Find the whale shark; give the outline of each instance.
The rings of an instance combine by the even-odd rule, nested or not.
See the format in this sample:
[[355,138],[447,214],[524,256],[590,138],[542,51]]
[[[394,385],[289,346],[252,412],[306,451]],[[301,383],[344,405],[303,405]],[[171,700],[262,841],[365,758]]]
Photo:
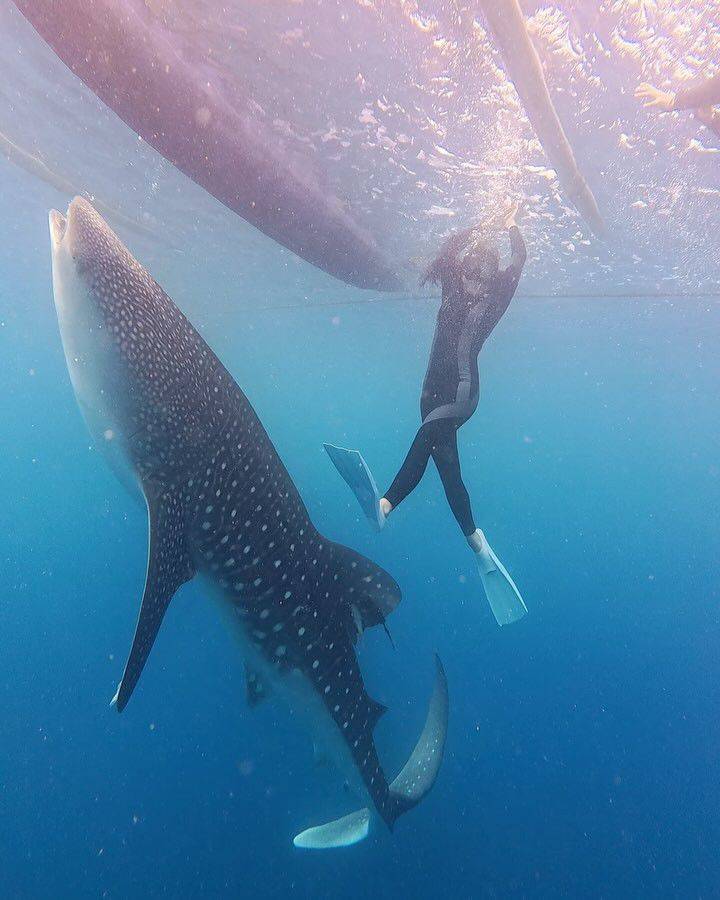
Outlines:
[[50,211],[53,291],[63,347],[74,392],[90,432],[125,485],[147,506],[149,533],[146,579],[134,639],[113,703],[122,712],[135,689],[171,599],[181,585],[197,577],[204,592],[218,605],[239,647],[245,663],[247,699],[253,706],[272,694],[286,701],[295,718],[304,718],[315,741],[336,764],[366,805],[334,822],[313,826],[295,838],[296,846],[316,848],[350,845],[366,835],[373,812],[391,829],[398,817],[422,800],[436,780],[444,750],[448,713],[447,684],[440,660],[436,660],[435,686],[421,735],[404,768],[389,784],[378,756],[373,730],[386,708],[367,694],[355,648],[364,630],[384,623],[401,598],[395,579],[369,559],[324,537],[313,525],[299,493],[246,395],[190,322],[86,200],[76,196],[65,214]]

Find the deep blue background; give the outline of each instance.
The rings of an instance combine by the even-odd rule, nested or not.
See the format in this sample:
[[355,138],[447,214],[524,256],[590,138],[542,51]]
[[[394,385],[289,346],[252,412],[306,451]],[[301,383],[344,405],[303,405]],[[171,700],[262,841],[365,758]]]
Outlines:
[[[45,189],[24,203],[32,182],[22,175],[15,190],[21,215],[0,222],[0,349],[3,377],[0,531],[5,584],[0,600],[0,894],[10,897],[327,897],[718,896],[718,651],[720,643],[717,572],[719,477],[718,410],[720,311],[717,301],[517,300],[482,355],[482,406],[461,434],[464,468],[479,522],[521,587],[531,614],[518,625],[498,630],[433,471],[379,537],[370,533],[320,447],[324,439],[361,447],[383,486],[390,480],[416,428],[418,395],[436,307],[426,300],[343,305],[367,296],[338,287],[338,307],[255,311],[238,284],[238,306],[214,310],[212,274],[198,262],[195,280],[170,274],[165,283],[247,391],[324,532],[372,556],[399,579],[405,599],[390,622],[397,650],[381,635],[369,635],[361,656],[371,693],[392,708],[376,732],[390,774],[400,766],[419,733],[432,680],[432,651],[441,653],[451,685],[451,726],[444,767],[429,800],[399,822],[393,837],[377,826],[364,845],[319,855],[295,850],[290,838],[305,826],[351,809],[354,801],[313,762],[311,743],[273,706],[247,711],[241,661],[211,606],[194,585],[183,589],[173,603],[135,698],[121,717],[108,707],[129,649],[145,572],[145,514],[125,494],[90,443],[70,388],[52,306],[45,210],[63,200]],[[328,279],[303,268],[299,302]]]

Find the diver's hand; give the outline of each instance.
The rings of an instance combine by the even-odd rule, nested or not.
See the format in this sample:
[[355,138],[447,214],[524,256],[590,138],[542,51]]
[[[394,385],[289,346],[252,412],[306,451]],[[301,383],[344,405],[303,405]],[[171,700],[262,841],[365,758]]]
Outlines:
[[504,222],[504,227],[508,230],[513,227],[517,227],[517,221],[522,209],[522,203],[519,201],[513,201],[505,215]]
[[659,89],[648,83],[642,82],[636,89],[634,95],[636,99],[643,101],[644,108],[657,108],[664,111],[670,111],[674,108],[675,98],[675,94],[671,92],[666,92]]

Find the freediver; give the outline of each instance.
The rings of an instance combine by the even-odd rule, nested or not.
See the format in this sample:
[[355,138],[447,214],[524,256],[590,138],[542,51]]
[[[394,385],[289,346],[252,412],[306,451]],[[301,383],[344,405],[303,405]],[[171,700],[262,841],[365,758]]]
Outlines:
[[694,110],[696,115],[702,123],[720,137],[720,112],[713,107],[720,105],[720,74],[685,88],[681,88],[676,91],[664,91],[646,82],[640,83],[635,92],[635,98],[644,101],[643,107],[660,111]]
[[501,270],[498,250],[473,227],[452,236],[426,271],[422,282],[440,283],[442,297],[420,403],[422,422],[403,463],[389,489],[381,497],[373,477],[360,452],[326,444],[325,448],[339,472],[355,494],[366,516],[377,530],[382,529],[388,517],[418,485],[431,457],[437,467],[449,505],[474,555],[490,606],[499,625],[512,623],[526,614],[527,609],[515,584],[490,547],[481,529],[476,526],[468,493],[462,478],[457,439],[457,431],[475,413],[479,398],[478,356],[483,345],[507,309],[518,285],[526,258],[526,247],[517,224],[518,204],[513,204],[503,220],[509,235],[512,254],[508,267]]

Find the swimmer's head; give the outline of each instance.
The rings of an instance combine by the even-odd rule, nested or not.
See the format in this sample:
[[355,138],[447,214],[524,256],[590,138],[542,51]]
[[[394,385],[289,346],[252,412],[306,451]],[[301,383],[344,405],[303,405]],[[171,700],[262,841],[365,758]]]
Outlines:
[[469,228],[452,236],[445,244],[435,260],[426,271],[423,282],[441,283],[443,289],[454,288],[476,296],[487,292],[499,271],[500,256],[495,246],[483,239],[476,228]]
[[499,253],[495,247],[483,240],[470,240],[456,256],[458,270],[463,289],[469,294],[478,295],[487,291],[490,285],[497,276],[499,269]]

